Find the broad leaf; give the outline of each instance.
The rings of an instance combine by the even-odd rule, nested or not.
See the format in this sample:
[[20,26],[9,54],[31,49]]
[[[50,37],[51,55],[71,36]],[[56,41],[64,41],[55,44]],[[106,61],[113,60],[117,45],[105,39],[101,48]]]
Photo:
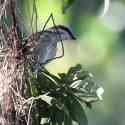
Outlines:
[[70,114],[73,120],[75,121],[80,125],[88,125],[88,121],[86,115],[82,106],[77,99],[76,99],[72,97],[71,99],[67,101],[67,106],[70,112]]
[[75,1],[76,0],[63,0],[63,5],[62,12],[65,13],[71,6]]
[[72,125],[72,120],[70,116],[65,115],[64,119],[65,117],[64,121],[64,125]]
[[64,120],[64,112],[60,110],[55,106],[54,105],[51,109],[51,113],[50,116],[52,117],[50,117],[53,124],[54,125],[55,125],[56,122],[58,125],[62,125],[62,124]]

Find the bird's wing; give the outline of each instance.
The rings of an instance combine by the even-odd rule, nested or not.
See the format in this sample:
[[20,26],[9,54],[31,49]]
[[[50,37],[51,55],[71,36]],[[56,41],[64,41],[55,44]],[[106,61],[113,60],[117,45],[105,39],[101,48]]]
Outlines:
[[36,42],[33,44],[32,45],[34,46],[30,46],[34,48],[32,52],[32,53],[36,58],[37,56],[36,64],[38,60],[38,63],[43,64],[44,64],[53,59],[56,57],[57,47],[57,42],[64,40],[75,40],[75,38],[72,33],[69,29],[69,28],[66,27],[61,25],[57,25],[59,26],[49,28],[49,29],[44,30],[46,31],[41,31],[34,34],[34,36],[38,36],[33,38],[38,38],[32,42]]

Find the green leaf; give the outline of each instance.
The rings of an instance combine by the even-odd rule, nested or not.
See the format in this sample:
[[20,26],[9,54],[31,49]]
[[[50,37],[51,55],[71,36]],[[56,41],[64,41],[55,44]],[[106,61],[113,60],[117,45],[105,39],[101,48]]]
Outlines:
[[63,0],[63,4],[62,13],[66,13],[66,12],[75,1],[76,0]]
[[72,120],[70,116],[65,115],[64,124],[65,125],[72,125]]
[[81,70],[82,68],[83,67],[79,64],[78,64],[75,66],[70,68],[67,74],[70,75],[70,74],[74,74],[76,72]]
[[41,74],[46,75],[46,77],[52,78],[55,82],[60,83],[61,82],[60,78],[59,78],[56,76],[52,74],[45,69],[43,69],[45,70],[41,72],[43,73]]
[[67,106],[69,110],[70,114],[70,115],[74,121],[75,121],[80,125],[88,125],[88,121],[85,113],[83,108],[82,107],[82,106],[76,98],[72,97],[70,100],[70,101],[67,102]]
[[64,121],[64,112],[60,110],[55,106],[52,106],[51,111],[51,117],[50,117],[53,124],[54,125],[56,125],[57,122],[58,125],[62,125],[62,124]]

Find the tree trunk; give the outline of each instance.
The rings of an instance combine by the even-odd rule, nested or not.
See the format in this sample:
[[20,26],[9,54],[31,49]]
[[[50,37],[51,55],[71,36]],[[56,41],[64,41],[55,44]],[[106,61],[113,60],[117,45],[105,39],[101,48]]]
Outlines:
[[[23,71],[24,69],[23,64],[19,64],[22,60],[22,58],[17,59],[19,55],[15,55],[15,53],[19,53],[16,50],[16,48],[10,49],[10,51],[8,53],[9,56],[5,57],[7,58],[4,63],[6,64],[1,66],[0,73],[0,89],[1,95],[0,99],[1,103],[1,121],[2,123],[0,125],[25,125],[23,120],[20,115],[22,115],[21,112],[23,111],[17,111],[20,110],[20,106],[23,106],[23,95],[24,95],[22,90],[23,88]],[[11,41],[16,41],[16,39],[11,39],[13,40]],[[14,36],[11,34],[13,38]],[[21,122],[22,120],[22,124]]]
[[[5,13],[6,11],[6,16],[11,16],[11,20],[12,19],[10,23],[11,23],[9,31],[6,35],[7,37],[5,43],[6,41],[9,46],[7,53],[5,54],[5,58],[2,62],[0,66],[0,102],[1,106],[0,117],[0,125],[26,125],[26,113],[25,108],[23,111],[23,105],[24,97],[23,99],[24,93],[24,85],[23,81],[24,73],[24,63],[22,63],[24,60],[23,54],[22,53],[20,47],[21,40],[19,39],[16,27],[15,5],[15,0],[7,0],[7,4],[6,4],[6,0],[0,0],[0,2],[1,6],[4,7],[5,6],[4,11]],[[5,4],[5,5],[4,5],[2,6],[2,4]],[[3,34],[5,35],[4,32]],[[1,19],[0,21],[1,23]]]

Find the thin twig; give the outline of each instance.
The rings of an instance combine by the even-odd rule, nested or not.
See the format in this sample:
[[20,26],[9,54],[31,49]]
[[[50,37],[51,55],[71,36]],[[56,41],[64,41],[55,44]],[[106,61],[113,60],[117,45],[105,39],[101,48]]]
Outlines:
[[34,100],[32,100],[29,110],[28,114],[28,118],[27,125],[29,125],[30,121],[30,115],[32,107]]

